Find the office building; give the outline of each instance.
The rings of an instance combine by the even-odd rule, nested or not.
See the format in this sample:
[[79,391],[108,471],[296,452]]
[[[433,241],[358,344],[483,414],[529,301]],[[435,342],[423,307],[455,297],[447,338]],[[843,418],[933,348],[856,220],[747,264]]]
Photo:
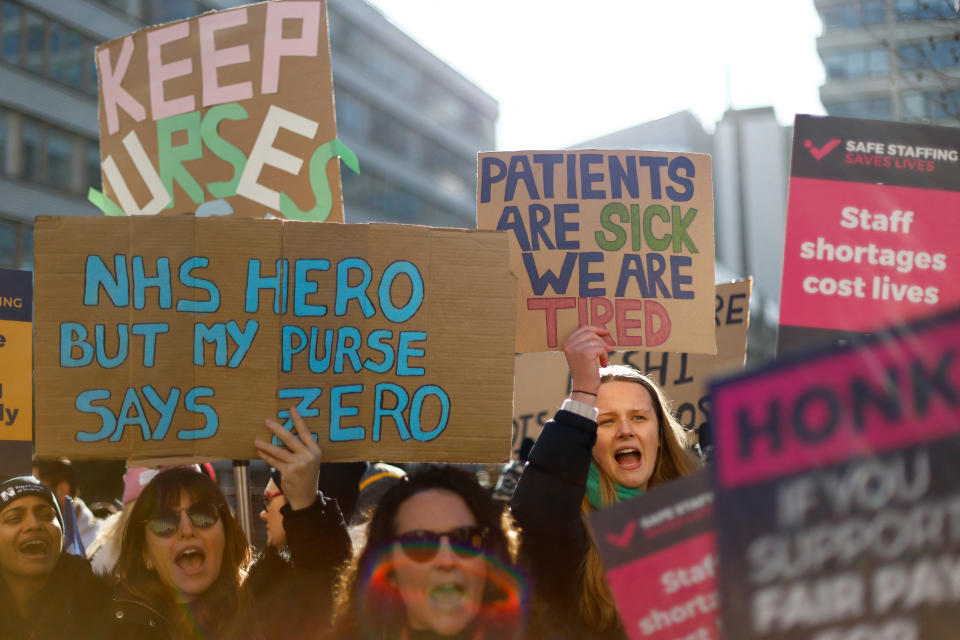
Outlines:
[[[349,223],[375,221],[465,227],[475,226],[476,153],[494,148],[494,130],[498,109],[496,101],[404,34],[372,6],[361,0],[329,0],[328,9],[339,138],[359,156],[361,174],[342,169],[346,218]],[[95,45],[125,35],[143,27],[245,3],[234,0],[0,0],[0,194],[0,267],[31,269],[33,248],[32,221],[37,215],[99,215],[86,198],[88,187],[100,187],[97,87],[93,53]]]
[[960,125],[960,22],[957,3],[952,0],[814,0],[823,23],[823,32],[816,43],[826,71],[826,82],[821,88],[821,98],[828,115],[919,122],[946,125]]

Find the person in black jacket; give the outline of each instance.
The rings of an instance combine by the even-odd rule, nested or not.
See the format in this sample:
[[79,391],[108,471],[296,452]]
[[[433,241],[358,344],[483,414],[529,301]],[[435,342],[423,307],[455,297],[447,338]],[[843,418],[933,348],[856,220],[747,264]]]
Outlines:
[[[114,601],[111,637],[253,640],[286,637],[285,630],[271,627],[264,613],[270,607],[282,606],[286,611],[304,611],[303,602],[278,602],[267,597],[271,590],[284,586],[280,583],[256,586],[245,580],[251,557],[249,546],[217,485],[207,476],[189,468],[173,468],[159,473],[143,490],[131,512],[115,570],[118,586]],[[323,542],[318,535],[329,522],[342,533],[330,535],[341,555],[349,553],[349,539],[335,503],[317,495],[321,451],[297,413],[291,410],[298,437],[270,419],[265,423],[286,446],[277,446],[257,440],[255,444],[261,457],[283,473],[285,494],[288,504],[287,534],[292,546],[317,550]],[[322,604],[324,590],[303,590],[296,596]],[[318,576],[318,567],[304,554],[303,570]],[[312,623],[296,637],[312,637],[322,630]]]
[[[607,366],[608,330],[585,325],[569,336],[563,349],[572,375],[571,393],[553,419],[546,424],[531,452],[512,498],[511,510],[523,532],[522,555],[534,579],[535,637],[617,639],[626,637],[585,520],[585,513],[625,500],[669,479],[695,471],[701,465],[688,450],[686,433],[669,410],[668,400],[655,381],[628,366]],[[638,597],[642,597],[642,585],[638,585]]]
[[263,496],[263,509],[259,515],[267,524],[267,547],[251,569],[246,583],[257,601],[262,626],[274,637],[297,638],[310,637],[329,625],[332,615],[333,588],[340,568],[353,554],[343,514],[349,514],[357,501],[360,479],[368,467],[366,462],[351,463],[321,463],[317,501],[307,510],[293,511],[283,492],[283,476],[280,470],[272,469]]
[[7,640],[51,640],[65,638],[91,639],[99,637],[109,601],[109,588],[95,577],[86,558],[66,554],[63,550],[63,520],[55,495],[34,477],[22,475],[0,483],[0,638]]

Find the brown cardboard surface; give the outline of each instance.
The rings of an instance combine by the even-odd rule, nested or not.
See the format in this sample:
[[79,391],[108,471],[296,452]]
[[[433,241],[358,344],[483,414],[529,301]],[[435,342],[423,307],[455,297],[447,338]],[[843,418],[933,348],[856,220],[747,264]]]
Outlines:
[[557,351],[520,354],[516,355],[514,400],[512,456],[517,457],[524,438],[537,438],[547,420],[551,419],[561,404],[569,389],[569,373],[564,354]]
[[713,355],[690,353],[664,353],[644,351],[628,352],[611,354],[610,360],[612,364],[623,363],[631,365],[653,377],[662,387],[672,402],[672,408],[680,423],[691,429],[698,430],[709,420],[709,382],[713,376],[741,368],[745,365],[747,337],[749,326],[749,305],[752,286],[752,277],[745,280],[717,284],[713,320],[717,329],[717,353]]
[[[393,225],[324,225],[291,221],[175,216],[119,218],[38,218],[35,231],[36,317],[35,327],[36,443],[38,454],[85,459],[206,459],[255,457],[253,439],[270,437],[262,421],[270,415],[289,423],[289,407],[296,405],[319,440],[327,460],[498,462],[508,458],[514,361],[515,279],[508,269],[507,237],[498,233]],[[163,258],[169,260],[169,298],[161,309],[160,293],[166,286],[137,286],[135,256],[142,257],[145,277],[156,277]],[[129,340],[128,357],[113,365],[108,360],[118,354],[119,326],[142,326]],[[173,398],[173,388],[181,391],[166,434],[158,438],[162,403]],[[108,293],[119,267],[128,274],[127,301]],[[148,323],[167,326],[156,334],[153,363],[146,362]],[[106,265],[106,287],[95,279],[98,260]],[[106,339],[96,352],[98,324]],[[398,425],[391,410],[399,406],[403,425]],[[100,388],[100,398],[81,394]],[[333,356],[326,360],[328,332]],[[222,326],[224,341],[213,337]],[[262,277],[261,288],[248,286]]]
[[[611,364],[628,364],[651,375],[663,388],[672,402],[672,407],[680,422],[688,428],[699,430],[709,417],[708,389],[711,376],[743,367],[745,363],[752,278],[744,280],[717,284],[713,317],[717,330],[717,354],[668,353],[653,351],[612,352],[608,357]],[[514,436],[512,453],[516,457],[523,437],[537,438],[545,422],[551,418],[562,402],[569,388],[569,373],[562,351],[517,355],[514,397]]]
[[520,281],[516,352],[535,352],[561,348],[566,337],[579,325],[598,324],[608,327],[619,352],[641,347],[649,350],[715,354],[716,348],[712,316],[714,275],[714,236],[711,161],[708,155],[640,151],[577,150],[480,153],[478,160],[478,228],[507,230],[511,238],[511,266]]
[[332,83],[325,3],[319,0],[303,2],[272,2],[249,5],[148,28],[98,46],[96,55],[100,90],[100,141],[104,195],[112,201],[105,212],[126,215],[194,212],[202,204],[223,198],[237,215],[263,217],[266,213],[290,219],[343,222]]

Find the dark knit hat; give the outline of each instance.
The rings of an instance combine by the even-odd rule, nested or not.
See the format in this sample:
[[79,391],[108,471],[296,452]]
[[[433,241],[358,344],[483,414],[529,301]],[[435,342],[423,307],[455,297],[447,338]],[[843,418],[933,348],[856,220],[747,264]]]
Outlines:
[[61,530],[65,530],[64,519],[57,498],[50,489],[34,476],[18,476],[6,480],[0,483],[0,511],[4,510],[10,503],[23,497],[34,495],[42,498],[48,502],[53,509],[60,524]]

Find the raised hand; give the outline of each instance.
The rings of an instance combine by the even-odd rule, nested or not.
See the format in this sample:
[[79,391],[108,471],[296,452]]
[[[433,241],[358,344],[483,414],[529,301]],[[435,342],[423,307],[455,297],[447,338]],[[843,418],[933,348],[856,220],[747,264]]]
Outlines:
[[[589,399],[591,405],[600,385],[599,367],[608,365],[607,349],[613,342],[607,329],[600,327],[587,325],[579,328],[568,337],[564,345],[564,351],[572,377],[572,397],[576,391],[583,392],[575,399],[582,400]],[[578,397],[584,395],[588,398]]]
[[266,419],[264,424],[282,441],[284,446],[277,446],[258,439],[253,441],[260,457],[281,472],[283,494],[291,509],[298,510],[311,506],[317,500],[317,488],[322,454],[321,449],[308,430],[302,418],[295,408],[291,408],[290,412],[297,434],[292,433],[274,420]]

